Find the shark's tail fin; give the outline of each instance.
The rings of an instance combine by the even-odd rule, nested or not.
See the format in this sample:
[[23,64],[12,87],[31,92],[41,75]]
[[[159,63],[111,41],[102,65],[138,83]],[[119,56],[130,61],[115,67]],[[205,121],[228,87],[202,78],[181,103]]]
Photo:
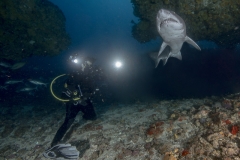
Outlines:
[[164,59],[163,60],[163,64],[164,66],[167,62],[168,58]]
[[154,62],[155,63],[155,67],[156,69],[161,59],[158,57],[158,52],[151,52],[153,53],[149,53],[149,55]]
[[158,65],[161,60],[163,60],[163,64],[164,66],[167,62],[167,61],[171,54],[170,49],[170,48],[168,45],[161,53],[158,57],[158,52],[153,52],[148,55],[154,60],[155,64],[155,68],[157,68]]

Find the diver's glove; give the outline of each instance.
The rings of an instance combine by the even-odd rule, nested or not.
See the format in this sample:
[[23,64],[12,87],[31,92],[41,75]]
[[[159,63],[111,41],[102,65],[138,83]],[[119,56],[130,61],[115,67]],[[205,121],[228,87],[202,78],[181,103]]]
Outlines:
[[76,148],[75,146],[71,146],[71,144],[58,144],[47,150],[43,153],[43,156],[47,158],[55,159],[60,160],[68,159],[77,160],[79,156],[79,152]]

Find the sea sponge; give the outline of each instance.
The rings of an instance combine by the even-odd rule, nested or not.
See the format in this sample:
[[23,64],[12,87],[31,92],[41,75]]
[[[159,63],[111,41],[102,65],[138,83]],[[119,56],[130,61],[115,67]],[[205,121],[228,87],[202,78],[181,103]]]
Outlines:
[[231,100],[227,99],[224,99],[222,103],[222,107],[230,110],[234,108],[233,107]]
[[18,61],[22,60],[22,59],[36,55],[40,56],[55,55],[59,54],[69,46],[71,41],[69,36],[66,31],[65,25],[66,19],[62,11],[54,4],[47,0],[23,0],[19,1],[9,0],[4,0],[0,2],[0,41],[1,43],[0,58],[9,60]]
[[189,154],[189,151],[187,150],[183,150],[182,152],[182,156],[185,156]]
[[228,119],[224,121],[227,125],[231,124],[231,121]]
[[233,125],[231,129],[231,133],[234,135],[236,135],[239,129],[239,127],[235,125]]
[[157,138],[161,135],[164,130],[165,129],[161,126],[165,123],[161,121],[157,121],[159,122],[155,122],[154,124],[150,125],[150,126],[147,131],[146,134],[149,136],[153,136],[151,137]]

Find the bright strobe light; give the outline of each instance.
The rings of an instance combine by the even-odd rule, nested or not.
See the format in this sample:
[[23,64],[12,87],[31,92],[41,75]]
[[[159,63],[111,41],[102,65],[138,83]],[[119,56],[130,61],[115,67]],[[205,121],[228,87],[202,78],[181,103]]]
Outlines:
[[78,63],[78,59],[74,59],[73,61],[74,63]]
[[121,68],[122,67],[122,63],[120,61],[116,61],[115,64],[116,69],[117,68]]

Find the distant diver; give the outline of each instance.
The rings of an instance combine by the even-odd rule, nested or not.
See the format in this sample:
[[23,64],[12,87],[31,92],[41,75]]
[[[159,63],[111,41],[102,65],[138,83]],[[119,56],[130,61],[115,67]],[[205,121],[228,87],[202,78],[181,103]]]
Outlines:
[[[155,56],[156,60],[155,67],[157,67],[161,59],[162,60],[164,65],[166,64],[169,57],[174,57],[180,60],[182,60],[181,52],[180,51],[182,46],[185,41],[195,47],[196,49],[201,50],[199,46],[190,38],[186,35],[186,27],[185,23],[182,18],[175,13],[175,12],[164,9],[160,9],[158,12],[156,20],[157,22],[157,29],[159,33],[163,40],[163,42],[157,56]],[[155,55],[151,55],[152,59]],[[166,51],[163,50],[167,49],[166,50]]]

